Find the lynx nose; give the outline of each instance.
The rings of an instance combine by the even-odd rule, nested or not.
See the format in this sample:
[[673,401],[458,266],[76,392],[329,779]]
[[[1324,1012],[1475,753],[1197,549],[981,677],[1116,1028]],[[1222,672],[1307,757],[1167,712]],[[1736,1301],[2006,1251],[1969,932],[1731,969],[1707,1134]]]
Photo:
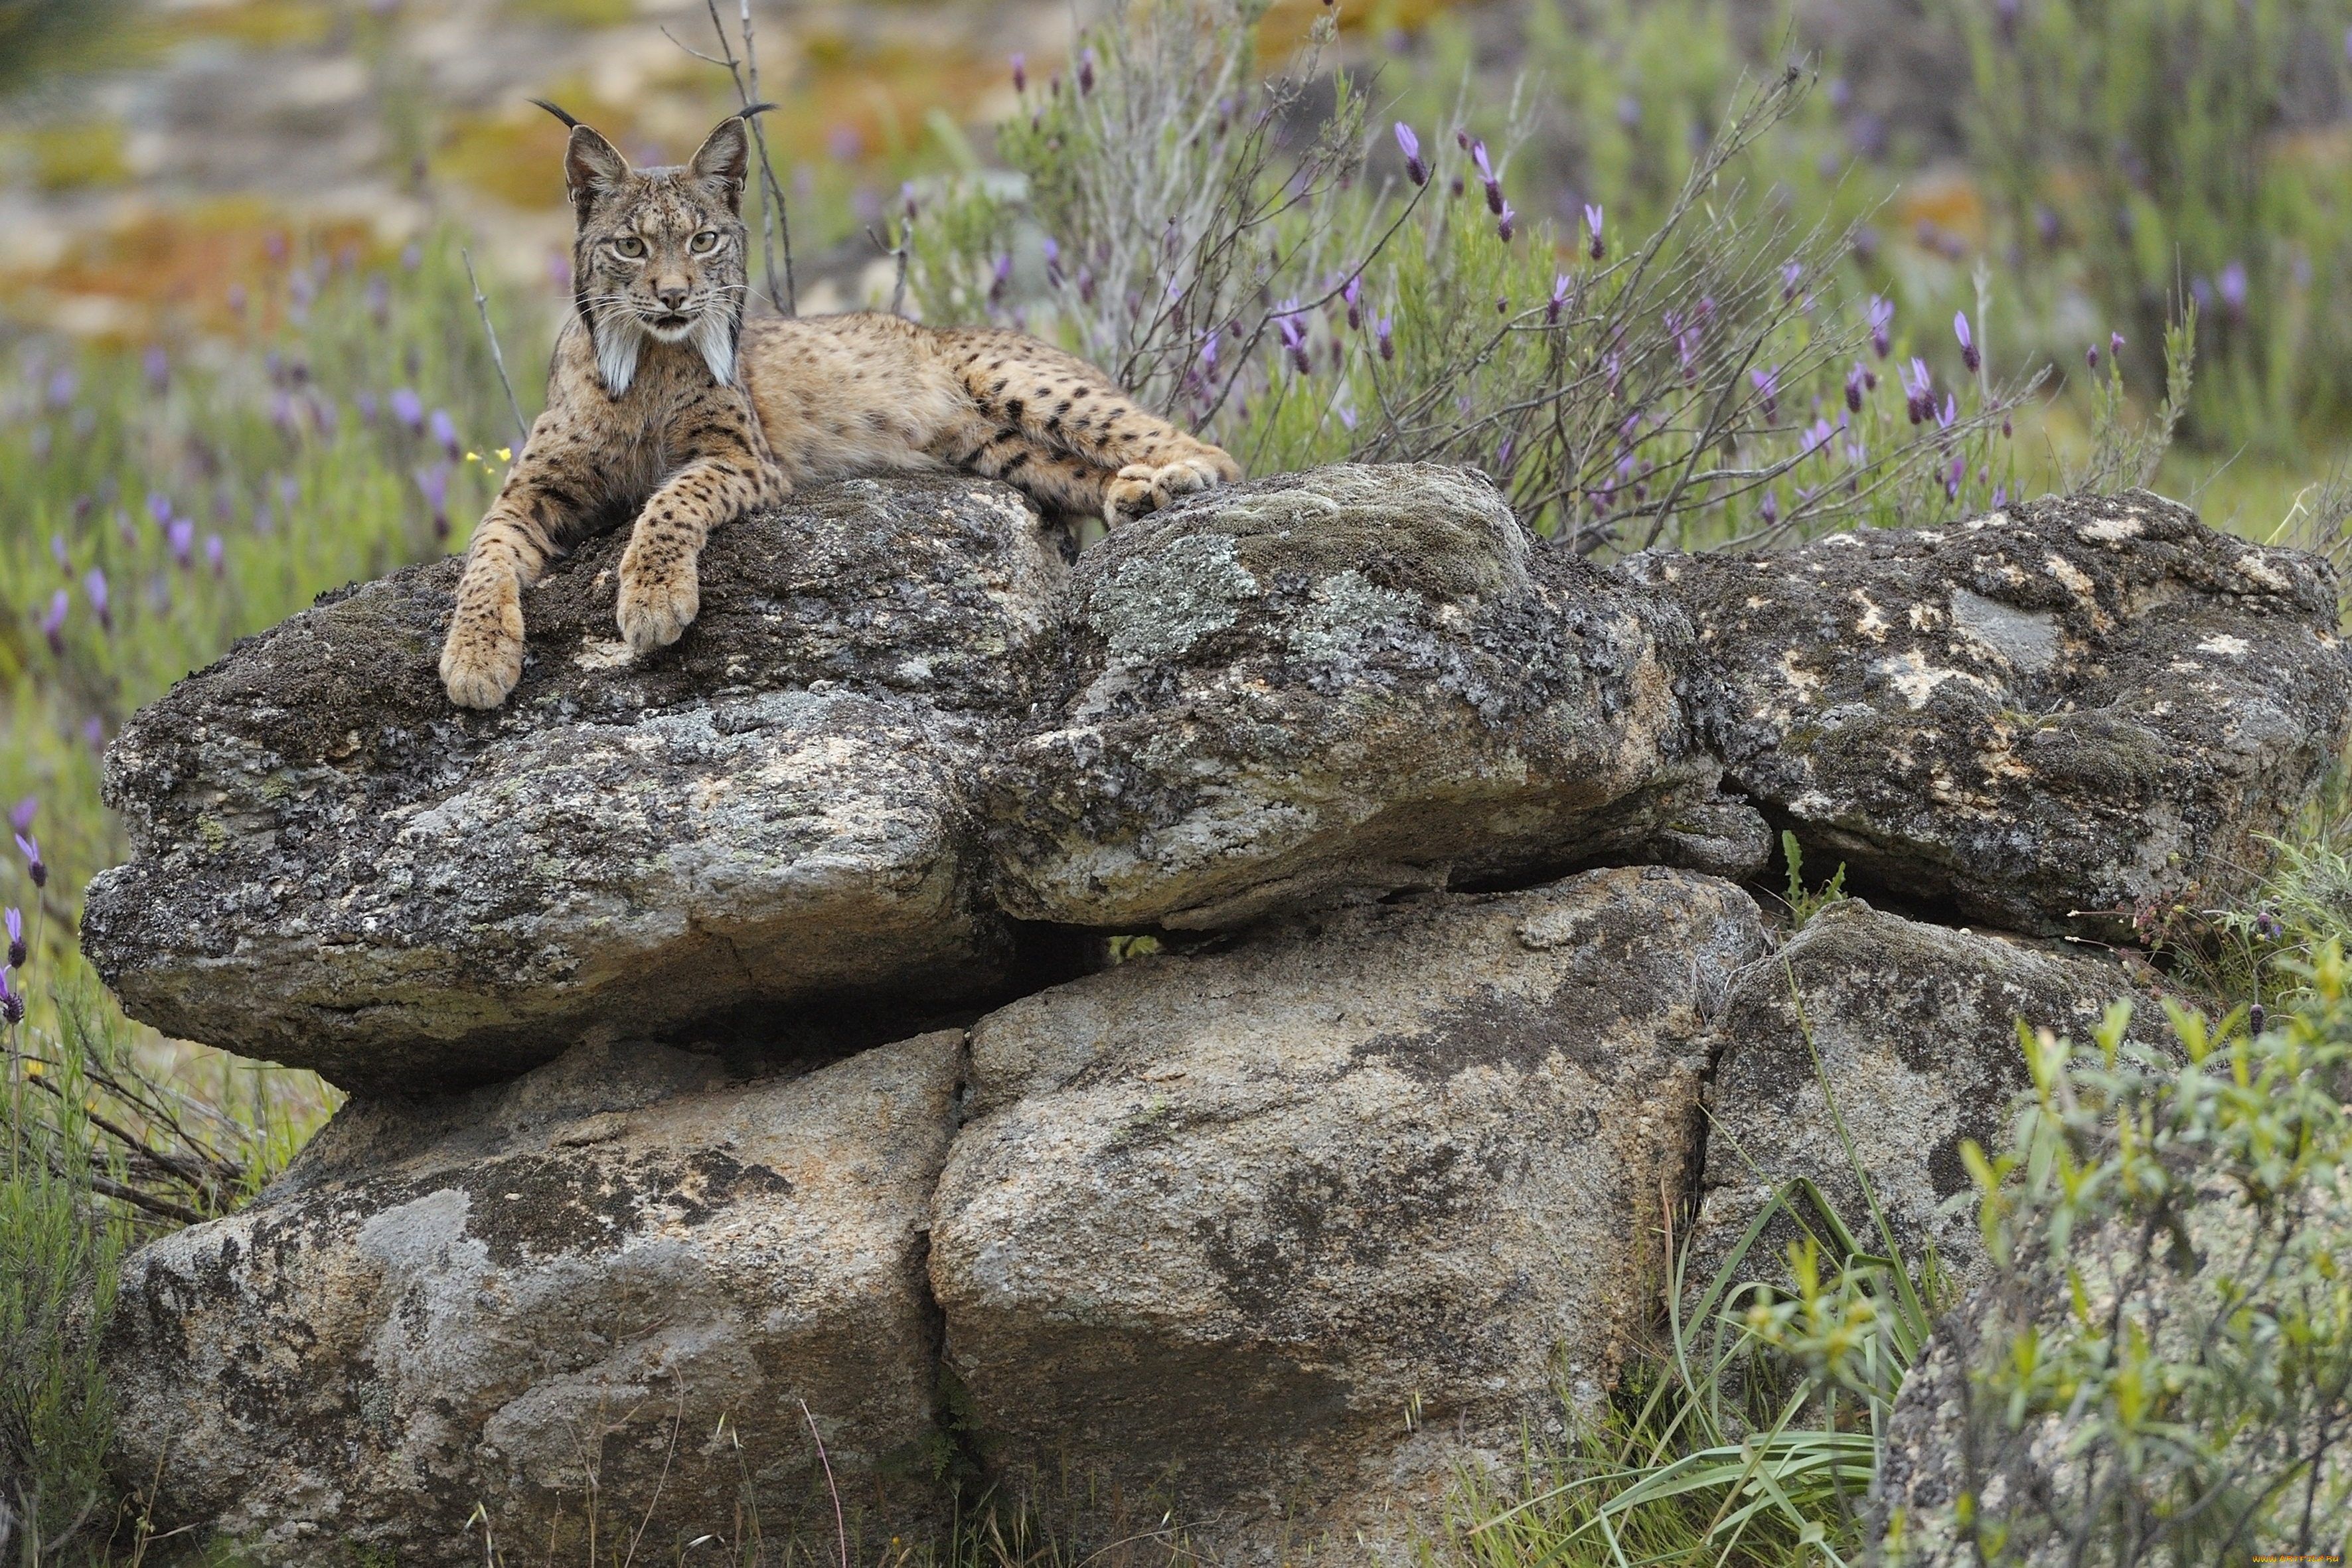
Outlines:
[[681,313],[690,291],[688,286],[682,283],[673,285],[666,283],[656,287],[656,293],[666,310],[672,313]]

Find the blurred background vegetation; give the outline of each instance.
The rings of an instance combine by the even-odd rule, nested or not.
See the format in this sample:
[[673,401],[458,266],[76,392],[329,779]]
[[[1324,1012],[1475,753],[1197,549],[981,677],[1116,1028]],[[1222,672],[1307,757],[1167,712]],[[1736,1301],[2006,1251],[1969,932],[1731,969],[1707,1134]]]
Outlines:
[[[1070,342],[1266,470],[1349,456],[1479,461],[1545,532],[1600,557],[1648,543],[1769,542],[1828,527],[1928,521],[2074,483],[2153,479],[2221,528],[2337,548],[2352,405],[2352,0],[1275,0],[1171,31],[1172,0],[1105,32],[1106,0],[761,4],[751,10],[802,313],[891,302],[932,320],[999,320]],[[518,442],[460,254],[477,263],[526,419],[570,289],[559,126],[525,100],[558,100],[642,162],[682,158],[738,93],[710,56],[742,44],[732,0],[0,0],[0,795],[25,842],[0,876],[27,936],[5,1083],[13,1139],[0,1194],[0,1385],[39,1393],[0,1410],[0,1474],[42,1474],[55,1499],[86,1482],[104,1405],[58,1325],[139,1234],[231,1208],[278,1168],[339,1099],[317,1079],[154,1037],[121,1019],[74,951],[80,886],[129,848],[99,796],[103,748],[137,705],[327,589],[461,546]],[[1260,198],[1297,201],[1274,250],[1236,263],[1206,255],[1234,174]],[[2302,952],[2352,894],[2297,926]],[[1171,238],[1132,205],[1168,198]],[[1530,395],[1561,417],[1517,417]],[[1180,137],[1179,110],[1215,121]]]

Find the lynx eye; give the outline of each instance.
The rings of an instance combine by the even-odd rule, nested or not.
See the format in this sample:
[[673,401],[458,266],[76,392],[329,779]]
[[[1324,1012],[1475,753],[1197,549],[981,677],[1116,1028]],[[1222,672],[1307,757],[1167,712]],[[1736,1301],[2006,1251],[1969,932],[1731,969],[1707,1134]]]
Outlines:
[[695,234],[690,242],[691,252],[698,254],[706,254],[715,249],[719,238],[717,231],[707,230]]
[[625,236],[614,240],[614,247],[619,254],[628,258],[642,258],[646,253],[646,247],[643,239],[634,236]]

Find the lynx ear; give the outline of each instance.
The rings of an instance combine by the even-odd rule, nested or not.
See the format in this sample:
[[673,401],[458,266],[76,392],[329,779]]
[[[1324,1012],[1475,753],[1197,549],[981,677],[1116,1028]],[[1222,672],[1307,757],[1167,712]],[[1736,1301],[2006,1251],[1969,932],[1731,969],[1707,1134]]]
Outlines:
[[688,167],[697,179],[722,181],[727,189],[730,205],[739,206],[747,176],[750,151],[749,117],[775,106],[764,103],[747,107],[719,123],[696,153]]
[[564,161],[567,191],[576,208],[583,216],[595,198],[617,189],[629,172],[626,160],[605,138],[550,101],[532,99],[533,103],[550,112],[572,129]]

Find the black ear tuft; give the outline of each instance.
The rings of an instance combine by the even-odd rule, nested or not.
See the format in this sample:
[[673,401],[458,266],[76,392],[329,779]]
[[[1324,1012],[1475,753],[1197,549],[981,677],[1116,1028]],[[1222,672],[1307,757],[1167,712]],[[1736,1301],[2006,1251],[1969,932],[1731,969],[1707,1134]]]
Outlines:
[[532,99],[528,101],[544,110],[561,121],[568,128],[576,128],[582,123],[562,108],[551,101],[541,99]]
[[763,102],[749,105],[736,111],[735,118],[747,121],[752,116],[780,108],[775,102]]

